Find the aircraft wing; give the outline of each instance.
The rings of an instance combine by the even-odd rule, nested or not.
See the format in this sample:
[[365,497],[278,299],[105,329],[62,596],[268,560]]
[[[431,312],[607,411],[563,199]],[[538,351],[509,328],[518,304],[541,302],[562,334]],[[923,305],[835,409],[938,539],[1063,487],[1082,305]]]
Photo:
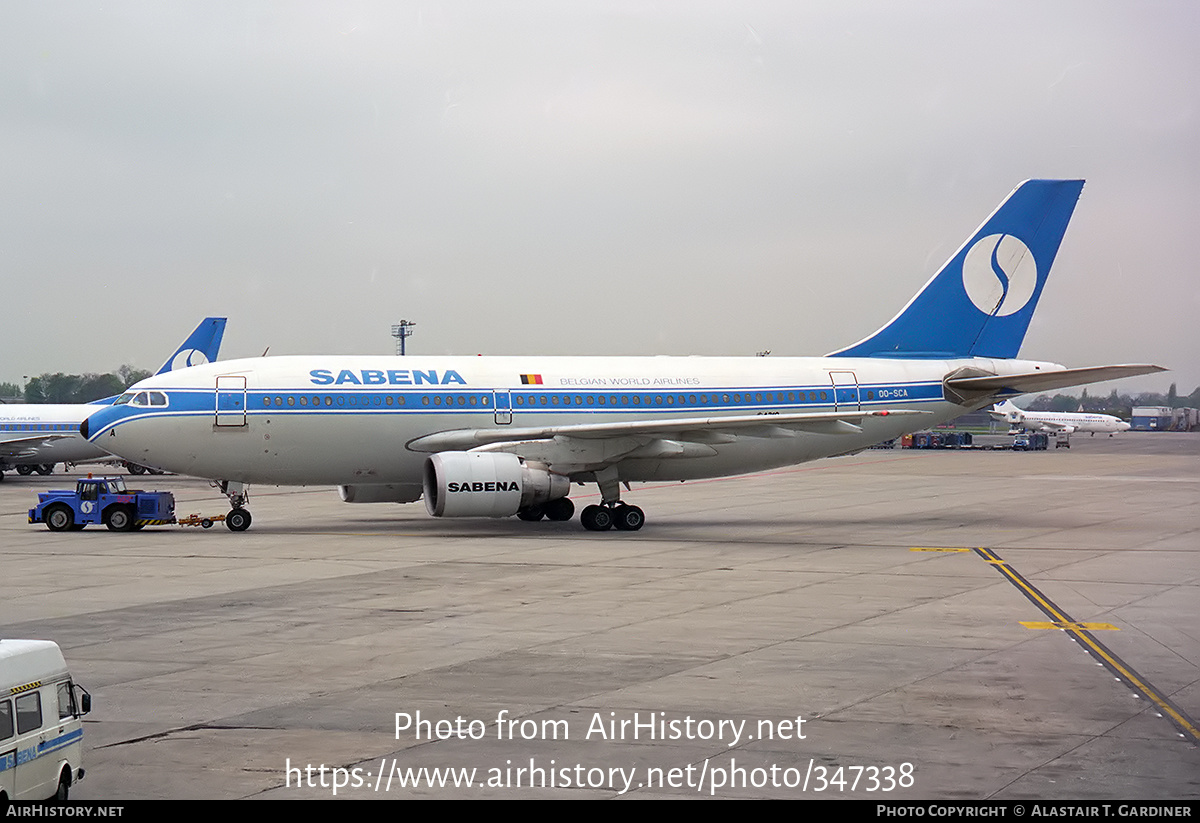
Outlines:
[[948,377],[944,382],[946,387],[963,395],[992,396],[1004,396],[1038,392],[1159,372],[1168,370],[1157,365],[1141,364],[1124,364],[1107,366],[1032,372],[1014,375],[997,375]]
[[72,438],[74,434],[52,434],[48,433],[15,439],[0,441],[0,458],[28,457],[34,455],[38,449],[54,441]]
[[580,471],[593,470],[627,459],[641,458],[704,457],[717,454],[711,445],[729,443],[744,437],[767,438],[793,437],[799,432],[839,435],[859,434],[863,430],[859,424],[866,418],[928,414],[917,410],[878,410],[642,420],[624,422],[537,427],[515,427],[451,430],[416,438],[407,444],[409,449],[421,452],[462,451],[495,451],[515,453],[522,457],[551,464],[559,471]]

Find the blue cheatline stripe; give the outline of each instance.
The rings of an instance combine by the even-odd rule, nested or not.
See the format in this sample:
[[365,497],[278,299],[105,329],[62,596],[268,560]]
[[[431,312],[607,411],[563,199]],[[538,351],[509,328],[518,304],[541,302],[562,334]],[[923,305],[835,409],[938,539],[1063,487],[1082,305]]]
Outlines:
[[6,424],[0,425],[0,431],[11,432],[71,432],[78,431],[80,424],[76,422],[62,423],[45,422],[47,423],[25,424]]
[[65,733],[43,743],[17,750],[14,757],[11,753],[0,759],[0,772],[31,762],[43,756],[48,755],[82,740],[84,731],[80,728],[73,731]]
[[[830,383],[817,385],[655,390],[566,391],[526,387],[496,389],[510,396],[509,410],[516,414],[595,414],[663,412],[692,413],[720,410],[747,411],[833,411],[836,391]],[[250,416],[277,415],[346,415],[360,413],[410,415],[475,415],[490,418],[494,415],[493,389],[441,389],[401,391],[366,388],[303,391],[293,390],[247,390],[245,413]],[[920,381],[909,383],[872,383],[836,387],[837,408],[860,406],[866,409],[944,400],[940,381]],[[155,407],[113,406],[101,414],[119,413],[121,417],[109,421],[103,429],[89,433],[92,440],[117,423],[148,417],[208,416],[217,413],[214,389],[167,390],[168,405]],[[222,408],[221,414],[240,415],[242,407]],[[242,398],[242,391],[220,393]]]

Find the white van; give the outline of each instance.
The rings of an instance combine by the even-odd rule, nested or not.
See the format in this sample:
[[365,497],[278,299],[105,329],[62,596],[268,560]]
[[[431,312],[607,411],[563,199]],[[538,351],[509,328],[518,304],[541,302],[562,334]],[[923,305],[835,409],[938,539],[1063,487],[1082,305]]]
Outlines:
[[56,643],[50,641],[0,639],[0,806],[8,800],[66,800],[70,787],[85,776],[81,764],[83,730],[80,717],[90,711],[91,697],[81,686],[73,684],[61,651]]

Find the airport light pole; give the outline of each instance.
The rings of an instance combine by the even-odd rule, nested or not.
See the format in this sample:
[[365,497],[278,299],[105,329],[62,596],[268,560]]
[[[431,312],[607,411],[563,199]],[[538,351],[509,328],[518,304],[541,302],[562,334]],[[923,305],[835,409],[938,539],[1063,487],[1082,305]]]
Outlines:
[[396,354],[403,357],[406,353],[405,348],[405,342],[408,337],[412,336],[413,332],[411,330],[415,323],[403,319],[397,324],[393,325],[391,331],[392,335],[396,340]]

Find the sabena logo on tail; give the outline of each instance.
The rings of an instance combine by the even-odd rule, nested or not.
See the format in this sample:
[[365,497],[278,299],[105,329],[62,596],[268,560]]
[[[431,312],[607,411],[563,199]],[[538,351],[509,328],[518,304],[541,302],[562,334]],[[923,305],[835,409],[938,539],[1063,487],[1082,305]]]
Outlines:
[[168,365],[168,371],[170,371],[204,364],[210,362],[206,354],[202,351],[195,349],[181,349],[172,358]]
[[979,239],[966,254],[962,268],[962,282],[968,298],[984,314],[992,316],[1008,316],[1024,308],[1033,296],[1037,286],[1038,270],[1035,258],[1024,242],[1014,236],[997,234]]
[[898,315],[872,335],[851,346],[832,352],[830,356],[851,357],[929,359],[991,358],[1006,359],[1016,358],[1083,186],[1083,180],[1029,180],[1018,185]]

